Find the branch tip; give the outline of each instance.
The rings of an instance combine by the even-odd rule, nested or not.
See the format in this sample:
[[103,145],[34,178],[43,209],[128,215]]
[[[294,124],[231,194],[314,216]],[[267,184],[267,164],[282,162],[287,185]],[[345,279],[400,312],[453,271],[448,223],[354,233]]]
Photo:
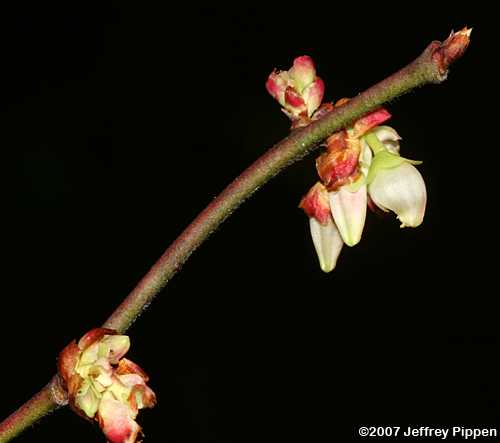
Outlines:
[[438,43],[436,42],[434,50],[432,54],[432,60],[436,63],[439,74],[443,80],[446,79],[449,66],[463,55],[469,45],[472,28],[463,27],[463,29],[457,32],[452,31],[447,39],[442,43]]

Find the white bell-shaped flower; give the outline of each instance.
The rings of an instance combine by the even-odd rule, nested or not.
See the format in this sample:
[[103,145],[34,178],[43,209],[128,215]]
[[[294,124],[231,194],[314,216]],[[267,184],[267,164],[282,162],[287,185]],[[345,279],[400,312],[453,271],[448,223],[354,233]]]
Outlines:
[[401,227],[418,227],[422,222],[424,217],[426,205],[426,188],[424,180],[418,170],[411,164],[407,161],[403,161],[399,166],[381,169],[377,172],[369,186],[369,193],[372,200],[379,208],[385,211],[393,211],[401,222]]
[[401,227],[417,227],[422,223],[425,212],[427,197],[425,183],[421,175],[414,165],[420,163],[399,156],[399,142],[400,138],[396,131],[386,126],[380,126],[365,136],[363,143],[369,145],[375,153],[367,178],[369,196],[376,206],[385,211],[393,211],[401,222]]

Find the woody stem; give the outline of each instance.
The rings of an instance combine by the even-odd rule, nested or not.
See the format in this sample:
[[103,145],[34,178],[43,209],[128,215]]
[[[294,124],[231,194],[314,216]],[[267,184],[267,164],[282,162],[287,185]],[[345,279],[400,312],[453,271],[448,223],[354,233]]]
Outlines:
[[60,382],[59,376],[56,375],[44,388],[30,399],[16,411],[0,423],[0,443],[8,442],[27,428],[41,419],[67,403],[66,393]]

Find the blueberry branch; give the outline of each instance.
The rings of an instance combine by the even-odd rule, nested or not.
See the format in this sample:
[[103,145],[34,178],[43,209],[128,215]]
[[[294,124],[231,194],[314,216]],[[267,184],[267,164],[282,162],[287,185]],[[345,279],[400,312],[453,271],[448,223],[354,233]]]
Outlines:
[[[433,41],[421,55],[408,65],[360,94],[342,106],[337,107],[320,119],[303,128],[296,130],[269,150],[252,164],[200,213],[163,254],[103,325],[119,332],[125,332],[170,280],[181,268],[190,255],[248,198],[258,189],[281,171],[317,148],[323,140],[384,103],[425,84],[443,82],[446,78],[449,65],[463,54],[469,43],[470,30],[465,29],[457,33],[452,33],[444,43]],[[55,376],[49,384],[0,424],[0,443],[6,443],[41,418],[66,403],[64,390],[60,384],[59,376]]]

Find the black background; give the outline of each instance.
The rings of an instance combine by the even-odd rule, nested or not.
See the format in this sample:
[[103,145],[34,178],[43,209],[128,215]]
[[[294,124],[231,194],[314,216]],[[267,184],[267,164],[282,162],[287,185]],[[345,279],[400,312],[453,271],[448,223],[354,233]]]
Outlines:
[[[316,60],[320,76],[327,82],[326,99],[353,96],[412,60],[428,43],[466,25],[474,27],[472,46],[441,86],[428,86],[389,104],[393,125],[403,137],[402,154],[425,161],[420,169],[429,188],[425,223],[418,229],[400,230],[394,217],[369,216],[361,244],[343,250],[336,270],[327,276],[318,269],[306,218],[297,207],[300,198],[315,181],[314,155],[292,166],[249,199],[191,259],[131,329],[131,357],[148,371],[160,401],[157,408],[140,414],[148,442],[351,441],[360,425],[465,426],[498,426],[500,418],[497,307],[497,153],[495,31],[475,11],[426,8],[354,5],[337,8],[311,4],[239,8],[190,6],[184,10],[167,9],[164,3],[114,4],[104,1],[97,6],[27,6],[1,11],[0,32],[2,65],[0,133],[4,176],[9,178],[5,186],[1,321],[0,416],[5,416],[51,379],[58,352],[72,339],[101,324],[187,223],[245,167],[288,133],[288,122],[263,86],[273,67],[287,69],[296,55],[309,54]],[[104,441],[95,429],[65,409],[24,434],[18,441]]]

